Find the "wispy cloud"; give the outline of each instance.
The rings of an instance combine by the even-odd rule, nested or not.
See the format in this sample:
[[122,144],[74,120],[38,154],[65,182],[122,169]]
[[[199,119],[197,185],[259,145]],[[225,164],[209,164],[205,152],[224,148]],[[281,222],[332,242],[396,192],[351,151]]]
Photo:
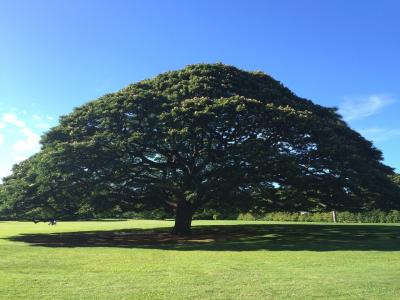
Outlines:
[[0,161],[0,183],[2,183],[2,179],[7,176],[11,174],[11,168],[10,170],[9,166],[3,166]]
[[0,114],[0,130],[1,128],[0,137],[0,152],[3,158],[0,162],[0,184],[3,177],[8,176],[11,172],[12,165],[21,161],[29,157],[40,149],[40,136],[34,131],[35,127],[34,125],[30,126],[30,122],[24,122],[30,120],[22,120],[19,116],[24,115],[21,111],[19,115],[10,112]]
[[384,108],[396,102],[396,100],[390,95],[379,94],[362,97],[348,98],[339,106],[339,112],[343,117],[347,121],[368,117],[375,114],[379,112]]
[[400,128],[389,129],[385,128],[369,128],[364,130],[360,130],[360,132],[363,136],[369,140],[376,142],[381,142],[394,139],[400,139]]
[[15,114],[11,113],[6,113],[4,114],[3,115],[2,120],[6,123],[14,125],[21,128],[24,127],[26,127],[26,125],[23,121],[19,120]]
[[24,160],[28,158],[30,156],[19,155],[17,154],[13,156],[15,163],[17,164]]
[[3,177],[11,174],[11,169],[13,165],[26,159],[36,152],[40,150],[40,134],[44,131],[49,129],[54,123],[54,117],[47,115],[42,115],[39,113],[26,113],[22,110],[15,112],[11,109],[0,114],[0,154],[2,158],[0,161],[0,184]]
[[27,127],[23,127],[25,128],[21,128],[20,132],[24,137],[24,139],[18,140],[13,144],[13,150],[19,153],[22,152],[34,151],[39,149],[39,145],[40,137],[29,128]]
[[15,114],[11,113],[4,113],[2,119],[5,125],[9,124],[15,126],[19,128],[18,130],[20,134],[23,138],[16,141],[12,146],[13,150],[18,153],[30,153],[39,149],[39,142],[40,138],[38,134],[35,133],[32,129],[27,126],[25,122],[19,119]]
[[35,114],[34,115],[33,113],[32,118],[37,121],[41,121],[42,119],[43,118]]
[[41,123],[36,124],[37,129],[38,128],[45,129],[49,129],[51,125],[48,123],[43,122]]
[[42,116],[37,114],[33,114],[32,117],[33,120],[36,128],[45,129],[49,129],[53,120],[53,117],[49,116]]

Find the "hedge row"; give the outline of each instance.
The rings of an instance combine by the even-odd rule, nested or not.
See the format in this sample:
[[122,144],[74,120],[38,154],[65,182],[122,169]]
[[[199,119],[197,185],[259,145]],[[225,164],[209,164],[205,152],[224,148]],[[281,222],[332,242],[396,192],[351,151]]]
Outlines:
[[[270,212],[272,213],[261,214],[246,213],[237,215],[237,220],[244,220],[249,221],[253,220],[274,221],[283,221],[306,222],[333,222],[332,212],[299,213],[281,212]],[[371,210],[373,211],[357,212],[350,212],[346,211],[342,212],[337,212],[337,222],[342,223],[400,223],[400,210],[383,211],[377,210]]]
[[[311,222],[333,222],[332,212],[272,212],[263,214],[251,213],[221,213],[215,210],[209,209],[204,209],[199,211],[194,215],[194,219],[203,220],[237,220],[254,221],[258,220],[262,221]],[[356,212],[350,212],[346,211],[342,212],[337,212],[337,222],[342,223],[400,223],[400,210],[383,211],[377,210],[370,210],[372,211]],[[160,209],[161,210],[145,211],[139,213],[135,212],[115,213],[111,212],[104,214],[99,214],[89,218],[116,218],[139,219],[157,219],[162,220],[175,218],[173,214]],[[2,216],[0,214],[0,220],[10,220],[10,217]]]

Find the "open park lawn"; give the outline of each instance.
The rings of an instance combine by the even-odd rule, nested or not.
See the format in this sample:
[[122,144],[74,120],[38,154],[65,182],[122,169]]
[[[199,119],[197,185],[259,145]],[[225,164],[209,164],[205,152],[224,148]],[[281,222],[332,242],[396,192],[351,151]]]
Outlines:
[[395,224],[342,224],[338,225],[326,224],[282,223],[232,221],[194,221],[193,236],[185,238],[177,238],[168,234],[173,222],[168,221],[132,220],[99,220],[82,222],[60,222],[55,226],[49,226],[45,223],[19,222],[0,222],[0,299],[319,299],[400,299],[400,226]]

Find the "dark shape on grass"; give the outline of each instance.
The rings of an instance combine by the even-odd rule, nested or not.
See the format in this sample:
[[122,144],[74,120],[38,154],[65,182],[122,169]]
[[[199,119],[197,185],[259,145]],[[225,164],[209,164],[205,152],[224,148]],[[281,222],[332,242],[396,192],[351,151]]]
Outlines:
[[221,64],[201,64],[189,66],[179,71],[164,73],[151,80],[145,80],[76,108],[71,114],[60,118],[60,123],[43,136],[41,152],[15,166],[12,175],[6,178],[0,188],[0,208],[7,214],[15,218],[49,218],[68,219],[85,218],[106,212],[117,215],[125,211],[164,209],[175,213],[174,234],[190,234],[192,217],[195,211],[202,207],[235,212],[283,210],[296,211],[394,209],[399,207],[399,188],[388,178],[394,171],[382,163],[382,153],[358,133],[349,128],[334,108],[326,108],[297,96],[275,79],[261,72],[249,72]]
[[128,219],[90,219],[86,221],[95,222],[121,222],[128,221]]
[[400,226],[386,225],[327,225],[305,224],[255,224],[253,225],[228,225],[206,226],[194,226],[192,236],[179,236],[170,234],[170,228],[144,229],[125,229],[109,231],[90,231],[42,234],[24,234],[8,238],[13,241],[29,243],[33,246],[54,247],[103,247],[142,248],[189,251],[193,250],[216,251],[254,251],[258,250],[281,251],[366,251],[370,250],[379,251],[400,251]]

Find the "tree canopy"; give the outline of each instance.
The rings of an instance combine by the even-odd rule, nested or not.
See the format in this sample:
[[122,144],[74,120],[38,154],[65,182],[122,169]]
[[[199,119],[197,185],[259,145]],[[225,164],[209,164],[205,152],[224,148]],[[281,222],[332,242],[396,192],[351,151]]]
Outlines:
[[117,207],[122,210],[138,210],[160,208],[174,211],[176,215],[174,233],[181,234],[189,233],[193,213],[203,206],[241,210],[358,210],[375,208],[386,209],[399,207],[398,188],[389,177],[393,174],[392,169],[382,163],[382,154],[368,141],[347,126],[335,109],[322,107],[309,100],[298,97],[276,80],[261,72],[248,72],[221,64],[198,64],[133,84],[115,93],[109,94],[75,109],[71,114],[61,117],[59,124],[41,137],[42,148],[40,152],[14,167],[12,175],[4,179],[0,192],[3,209],[20,216],[52,215],[70,218],[95,211],[109,210]]
[[392,175],[392,180],[396,185],[400,187],[400,174],[395,173],[397,174]]

